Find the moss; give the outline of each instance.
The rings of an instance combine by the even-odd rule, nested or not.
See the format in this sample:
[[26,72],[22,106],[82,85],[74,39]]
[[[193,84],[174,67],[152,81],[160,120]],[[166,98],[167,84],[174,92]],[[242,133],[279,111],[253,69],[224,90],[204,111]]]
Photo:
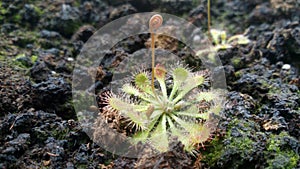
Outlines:
[[197,6],[198,6],[200,1],[196,0],[192,0],[192,5],[196,7]]
[[23,48],[27,47],[25,46],[29,44],[34,44],[38,38],[38,34],[37,32],[29,31],[17,30],[19,31],[10,32],[9,34],[10,36],[14,36],[18,37],[18,41],[15,42],[15,46],[16,45],[20,47]]
[[4,61],[5,59],[6,58],[2,55],[0,55],[0,61]]
[[[3,15],[4,15],[8,12],[7,11],[6,9],[1,7],[0,10],[0,14]],[[1,6],[1,3],[0,5]]]
[[88,168],[88,165],[86,164],[78,164],[77,166],[76,164],[76,168],[80,169],[84,169]]
[[[300,107],[298,107],[298,109],[294,112],[298,115],[300,115]],[[299,95],[300,95],[299,91],[298,94]]]
[[[67,19],[69,20],[54,19],[50,21],[51,23],[52,24],[48,27],[51,29],[58,32],[63,36],[69,38],[77,31],[82,24],[83,23],[79,20]],[[61,26],[58,26],[59,25]]]
[[59,48],[61,46],[61,42],[59,40],[53,39],[49,40],[51,39],[38,39],[37,42],[37,46],[38,44],[41,48],[46,49],[55,48]]
[[69,25],[64,29],[64,32],[63,32],[67,37],[71,37],[75,32],[76,31],[77,31],[82,24],[80,21],[70,21],[70,23],[65,25]]
[[8,12],[7,9],[2,6],[2,2],[0,0],[0,21],[4,20],[5,16]]
[[240,71],[236,71],[234,74],[236,78],[240,78],[243,74],[244,73]]
[[267,160],[268,165],[269,166],[265,168],[268,169],[276,169],[274,168],[283,169],[291,169],[296,168],[297,162],[299,160],[299,156],[296,156],[294,152],[292,151],[287,151],[285,152],[281,152],[280,154],[276,154],[276,156],[272,159]]
[[77,1],[74,1],[74,7],[80,7],[81,4],[79,0],[75,0]]
[[19,54],[18,54],[15,59],[18,59],[26,57],[27,56],[23,53]]
[[235,68],[239,68],[241,65],[241,58],[239,57],[235,57],[231,59],[232,66],[233,65]]
[[12,18],[12,21],[16,23],[20,23],[22,18],[23,17],[19,14],[15,14]]
[[37,14],[39,17],[44,13],[39,7],[35,6],[34,5],[34,10]]
[[31,61],[33,64],[37,61],[38,57],[39,56],[33,55],[31,57]]
[[[113,161],[113,159],[106,159],[103,164],[106,166],[110,165]],[[107,156],[110,156],[111,154],[107,152],[108,153]]]
[[260,152],[263,148],[258,145],[259,139],[264,133],[256,132],[257,124],[252,121],[248,121],[235,119],[228,125],[228,129],[224,138],[217,138],[213,139],[208,149],[203,152],[203,162],[207,164],[212,168],[255,168],[256,153]]
[[52,130],[52,133],[55,138],[59,140],[63,140],[67,138],[68,134],[70,131],[68,127],[62,128],[57,127],[55,130]]
[[272,134],[268,140],[267,143],[267,147],[265,152],[264,153],[266,157],[268,157],[267,161],[268,167],[266,168],[270,169],[277,168],[291,169],[296,167],[299,159],[299,155],[293,150],[291,146],[289,146],[288,141],[291,142],[296,139],[292,137],[286,132],[282,132],[278,135]]
[[[250,138],[251,134],[251,124],[245,121],[241,121],[236,119],[229,125],[233,126],[230,128],[232,129],[228,131],[226,135],[227,141],[231,142],[230,143],[229,145],[226,145],[226,148],[233,150],[239,153],[242,158],[247,158],[246,156],[250,155],[248,154],[253,154],[254,150],[253,148],[254,144],[254,141]],[[241,136],[235,136],[237,132]],[[242,127],[244,128],[239,128],[238,125],[244,126]]]
[[208,147],[207,148],[207,149],[200,153],[203,153],[204,159],[203,157],[203,162],[207,163],[209,166],[213,166],[221,157],[222,153],[222,151],[224,148],[223,143],[222,145],[222,140],[218,137],[216,137],[210,142]]
[[26,56],[26,54],[24,53],[20,53],[22,54],[19,54],[14,58],[12,63],[15,64],[13,65],[21,68],[25,68],[25,69],[29,68],[37,61],[38,57],[36,55],[32,55],[30,58]]
[[19,54],[13,59],[13,64],[18,67],[23,68],[28,68],[29,65],[28,64],[26,61],[26,55],[23,53]]

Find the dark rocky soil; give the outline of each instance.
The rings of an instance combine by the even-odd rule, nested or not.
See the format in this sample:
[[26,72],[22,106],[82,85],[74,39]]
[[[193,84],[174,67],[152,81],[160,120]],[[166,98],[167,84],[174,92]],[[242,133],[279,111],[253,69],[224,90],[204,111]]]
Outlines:
[[[84,44],[93,33],[102,26],[117,18],[138,12],[159,11],[177,15],[184,18],[206,30],[207,15],[206,2],[186,1],[175,3],[171,1],[129,0],[128,2],[113,0],[72,0],[58,1],[46,0],[42,1],[32,0],[2,0],[0,4],[0,131],[0,168],[135,168],[271,168],[300,168],[299,156],[300,146],[300,78],[299,74],[300,64],[300,0],[255,0],[251,1],[233,0],[218,0],[212,2],[212,27],[226,30],[228,36],[243,33],[252,41],[247,45],[236,45],[229,49],[219,51],[218,54],[224,66],[228,88],[227,98],[217,130],[214,134],[212,140],[206,143],[204,148],[200,148],[198,155],[193,156],[183,150],[183,144],[176,142],[170,144],[170,151],[148,159],[146,154],[141,153],[138,159],[119,157],[106,151],[90,139],[79,124],[73,107],[71,82],[75,59]],[[115,61],[147,47],[148,35],[139,35],[124,40],[106,54],[108,58],[103,63],[105,67],[113,66]],[[111,79],[112,73],[104,69],[98,75],[98,88],[105,86]],[[174,52],[193,64],[194,60],[189,52],[183,48],[173,48]]]

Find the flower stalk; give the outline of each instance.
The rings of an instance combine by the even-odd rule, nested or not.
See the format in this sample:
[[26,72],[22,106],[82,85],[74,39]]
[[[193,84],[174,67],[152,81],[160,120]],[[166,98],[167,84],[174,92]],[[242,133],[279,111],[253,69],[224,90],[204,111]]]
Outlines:
[[207,22],[208,36],[211,41],[212,39],[212,38],[210,30],[211,28],[210,29],[211,21],[211,20],[210,5],[211,7],[210,2],[210,0],[207,0]]
[[158,14],[154,15],[150,18],[149,23],[149,28],[151,36],[151,49],[152,65],[152,71],[151,78],[152,76],[151,82],[151,86],[154,93],[155,88],[154,87],[154,75],[155,59],[155,35],[154,31],[159,28],[162,24],[163,20],[162,16]]

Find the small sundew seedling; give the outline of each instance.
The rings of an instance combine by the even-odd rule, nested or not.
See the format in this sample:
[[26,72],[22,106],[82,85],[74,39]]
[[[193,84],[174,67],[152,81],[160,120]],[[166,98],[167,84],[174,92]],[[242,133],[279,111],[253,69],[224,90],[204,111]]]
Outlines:
[[208,28],[208,37],[211,42],[212,42],[213,46],[213,47],[200,50],[196,52],[196,56],[203,58],[204,56],[208,56],[207,57],[210,61],[215,62],[215,58],[214,57],[215,53],[219,51],[220,50],[225,50],[231,48],[232,48],[233,45],[245,45],[250,43],[250,40],[245,36],[241,34],[235,35],[228,38],[226,32],[223,30],[211,29],[210,22],[211,24],[210,7],[210,0],[208,0],[207,3],[207,16],[208,20],[207,24]]
[[231,48],[233,44],[245,45],[249,43],[250,43],[250,41],[246,36],[242,35],[237,35],[231,36],[231,37],[227,39],[227,35],[225,31],[218,30],[214,29],[211,29],[210,32],[214,45],[216,51],[220,50],[225,49]]
[[210,32],[211,37],[213,45],[214,45],[212,48],[206,49],[201,50],[197,51],[196,55],[200,57],[208,53],[208,57],[211,58],[213,57],[209,55],[214,55],[214,53],[220,50],[224,50],[227,49],[232,48],[232,46],[237,44],[240,45],[245,45],[250,43],[250,41],[246,36],[242,35],[234,35],[227,39],[227,35],[225,31],[218,30],[214,29],[211,29]]

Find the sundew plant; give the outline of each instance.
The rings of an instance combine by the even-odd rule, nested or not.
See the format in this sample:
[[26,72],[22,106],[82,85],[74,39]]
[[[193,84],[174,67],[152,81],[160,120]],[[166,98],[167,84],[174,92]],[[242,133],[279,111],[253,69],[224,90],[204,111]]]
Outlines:
[[228,38],[227,35],[226,31],[222,30],[215,29],[211,29],[211,25],[210,4],[210,0],[207,0],[207,19],[208,35],[209,39],[213,45],[213,47],[204,49],[202,49],[196,52],[196,55],[201,58],[208,57],[206,58],[213,62],[217,62],[215,60],[216,51],[217,52],[221,50],[225,50],[231,48],[236,45],[246,45],[250,43],[250,41],[247,37],[242,34],[240,34],[234,35]]
[[[211,24],[210,5],[210,0],[207,0],[207,19],[208,35],[210,39],[214,45],[213,51],[223,50],[226,49],[231,48],[233,44],[244,45],[250,43],[250,40],[245,36],[241,34],[235,35],[227,39],[227,36],[226,31],[223,30],[211,29],[210,23]],[[199,51],[198,54],[199,56]],[[200,52],[201,54],[201,51]]]
[[150,20],[150,28],[152,43],[151,47],[152,51],[152,73],[142,70],[132,75],[131,80],[123,85],[121,94],[112,94],[106,99],[107,105],[106,110],[115,112],[127,119],[125,124],[132,129],[130,135],[132,144],[140,142],[147,143],[160,152],[164,152],[168,150],[170,141],[176,139],[183,143],[186,151],[193,152],[206,141],[210,139],[211,135],[217,124],[215,120],[221,109],[221,104],[220,93],[216,90],[211,90],[205,89],[204,85],[209,83],[209,75],[208,71],[193,72],[186,66],[179,63],[168,67],[158,64],[154,67],[154,43],[153,28],[162,23],[162,17],[159,15],[154,15]]
[[[214,118],[213,114],[217,116],[221,109],[220,104],[215,102],[218,98],[218,93],[210,91],[203,92],[199,88],[205,81],[204,75],[200,73],[193,73],[188,69],[180,65],[167,72],[164,67],[158,65],[154,69],[154,76],[159,85],[154,92],[151,87],[150,75],[144,71],[136,74],[133,78],[134,83],[127,83],[122,86],[123,96],[112,96],[108,99],[108,103],[111,108],[116,110],[130,121],[128,125],[135,129],[135,131],[132,137],[132,142],[136,143],[140,141],[149,143],[158,150],[162,152],[167,151],[170,139],[176,138],[184,144],[187,151],[191,151],[195,149],[197,145],[201,145],[210,138],[210,135],[215,126]],[[173,86],[169,93],[166,84],[166,77],[169,76],[173,79]]]

